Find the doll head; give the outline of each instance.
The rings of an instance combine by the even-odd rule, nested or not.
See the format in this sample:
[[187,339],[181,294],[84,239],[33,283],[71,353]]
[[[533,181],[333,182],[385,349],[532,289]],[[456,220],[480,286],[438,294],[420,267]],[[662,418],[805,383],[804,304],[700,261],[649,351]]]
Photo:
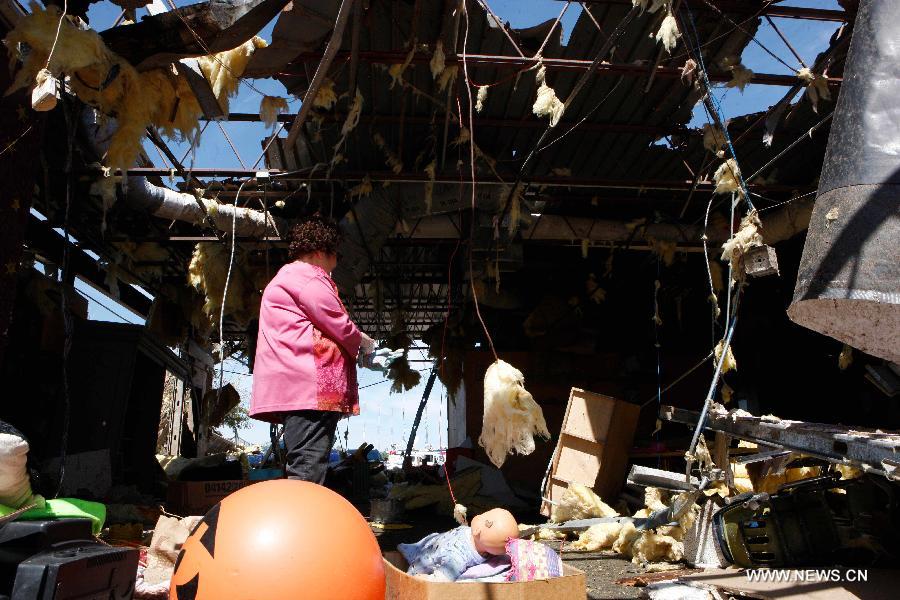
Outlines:
[[472,519],[470,527],[475,546],[479,553],[487,553],[493,555],[501,555],[505,553],[505,546],[508,539],[518,537],[519,533],[517,522],[511,513],[504,509],[497,508],[478,515]]

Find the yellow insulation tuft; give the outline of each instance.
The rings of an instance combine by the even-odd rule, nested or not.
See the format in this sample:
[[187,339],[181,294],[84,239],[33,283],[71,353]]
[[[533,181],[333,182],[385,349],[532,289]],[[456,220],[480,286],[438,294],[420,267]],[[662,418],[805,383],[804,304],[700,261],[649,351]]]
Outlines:
[[288,100],[282,97],[265,95],[261,101],[259,114],[264,124],[268,127],[274,127],[277,122],[278,116],[282,113],[287,112],[288,108]]
[[484,380],[484,402],[483,425],[479,443],[485,450],[492,463],[499,468],[505,462],[507,455],[516,452],[525,455],[531,454],[535,447],[533,438],[535,434],[549,440],[550,436],[541,408],[534,400],[532,396],[524,387],[524,377],[521,372],[505,361],[497,360],[487,369]]
[[331,109],[337,101],[337,96],[334,87],[334,81],[326,77],[322,81],[313,102],[313,106],[317,108],[321,108],[325,110]]
[[550,117],[550,126],[554,127],[558,122],[562,116],[565,109],[563,102],[559,100],[553,88],[549,87],[546,83],[546,68],[541,64],[538,69],[535,78],[538,85],[537,95],[532,108],[533,112],[537,117]]
[[[723,374],[733,370],[737,370],[737,365],[730,344],[725,351],[725,358],[720,372]],[[717,363],[721,358],[725,341],[723,338],[715,347],[715,356]]]

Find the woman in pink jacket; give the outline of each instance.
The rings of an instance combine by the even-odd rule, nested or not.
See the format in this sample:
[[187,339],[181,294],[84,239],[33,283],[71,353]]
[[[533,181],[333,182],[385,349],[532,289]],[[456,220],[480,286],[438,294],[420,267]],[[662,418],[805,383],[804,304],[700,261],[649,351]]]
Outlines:
[[314,215],[292,227],[289,236],[289,253],[292,261],[281,268],[265,289],[261,302],[258,339],[255,360],[250,415],[259,420],[284,424],[284,436],[287,452],[286,470],[289,478],[323,483],[330,451],[334,443],[337,423],[341,417],[359,414],[356,358],[361,349],[365,355],[374,351],[374,341],[359,330],[349,317],[330,274],[337,264],[337,249],[340,239],[339,229],[333,220]]

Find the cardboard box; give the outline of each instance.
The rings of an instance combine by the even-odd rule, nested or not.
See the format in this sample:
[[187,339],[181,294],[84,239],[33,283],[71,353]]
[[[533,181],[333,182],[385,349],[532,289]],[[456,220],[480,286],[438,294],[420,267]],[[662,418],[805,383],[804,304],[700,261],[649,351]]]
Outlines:
[[217,481],[204,481],[192,482],[174,481],[169,483],[167,491],[167,502],[169,511],[185,516],[192,515],[203,515],[217,503],[230,494],[255,482],[243,480],[219,480]]
[[577,388],[572,388],[556,449],[553,455],[550,475],[544,484],[541,514],[550,516],[550,501],[558,502],[571,482],[581,483],[594,490],[605,501],[610,502],[617,496],[624,482],[628,463],[628,453],[631,447],[640,411],[640,406]]
[[564,563],[564,576],[549,579],[527,582],[489,583],[466,583],[434,582],[410,576],[405,572],[408,565],[399,552],[386,552],[383,557],[386,577],[385,600],[581,600],[587,597],[585,573]]

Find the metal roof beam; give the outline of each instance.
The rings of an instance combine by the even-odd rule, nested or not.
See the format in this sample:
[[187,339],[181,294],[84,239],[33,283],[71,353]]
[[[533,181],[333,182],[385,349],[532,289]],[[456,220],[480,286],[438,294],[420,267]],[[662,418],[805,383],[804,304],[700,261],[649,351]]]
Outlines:
[[[766,16],[774,17],[839,22],[849,22],[851,17],[846,11],[827,9],[787,6],[783,6],[773,3],[766,6],[755,5],[750,2],[735,0],[714,0],[715,6],[724,13],[768,15]],[[632,6],[631,0],[582,0],[591,5],[608,4]],[[698,3],[691,6],[692,10],[700,12],[709,12],[714,10],[706,5]]]
[[[459,177],[441,175],[432,180],[423,172],[407,172],[396,174],[392,172],[371,172],[361,171],[328,173],[323,171],[311,173],[306,170],[302,172],[289,172],[273,169],[268,172],[273,179],[285,181],[292,180],[308,182],[313,181],[360,181],[368,177],[372,182],[421,183],[425,182],[460,184]],[[629,180],[585,177],[551,176],[530,177],[527,181],[534,185],[556,186],[578,188],[592,188],[662,190],[688,191],[694,187],[694,181],[687,179],[662,180],[642,179]],[[253,169],[215,168],[192,168],[193,175],[200,178],[255,177],[257,171]],[[751,190],[761,192],[782,192],[793,193],[804,186],[795,185],[765,184],[748,184]],[[167,176],[171,173],[168,168],[128,168],[128,175],[137,176]],[[504,185],[516,179],[516,173],[500,173],[505,181],[483,177],[475,181],[479,185]],[[714,187],[713,181],[705,181],[697,184],[697,191],[712,191]]]
[[[679,67],[658,66],[621,63],[602,63],[596,66],[596,73],[603,74],[633,76],[648,76],[655,70],[655,78],[681,79],[683,70]],[[467,54],[466,61],[470,67],[483,66],[501,69],[519,70],[533,66],[537,62],[531,58],[505,55]],[[591,67],[592,60],[543,57],[542,64],[549,70],[585,71]],[[389,51],[360,51],[360,60],[375,64],[392,64],[403,63],[406,59],[405,52]],[[749,82],[757,84],[781,86],[793,86],[798,84],[798,78],[793,75],[762,73],[755,73]],[[708,72],[709,79],[714,82],[729,82],[732,78],[731,72],[718,70]],[[301,53],[294,62],[315,61],[320,58],[319,53]],[[427,64],[431,59],[430,54],[418,53],[411,60],[411,64]],[[445,60],[445,64],[459,64],[463,59],[459,56],[448,56]],[[335,58],[335,63],[350,61],[349,53],[343,52]],[[828,77],[829,84],[840,85],[842,78]],[[298,70],[289,70],[286,74],[304,76],[305,72]]]

